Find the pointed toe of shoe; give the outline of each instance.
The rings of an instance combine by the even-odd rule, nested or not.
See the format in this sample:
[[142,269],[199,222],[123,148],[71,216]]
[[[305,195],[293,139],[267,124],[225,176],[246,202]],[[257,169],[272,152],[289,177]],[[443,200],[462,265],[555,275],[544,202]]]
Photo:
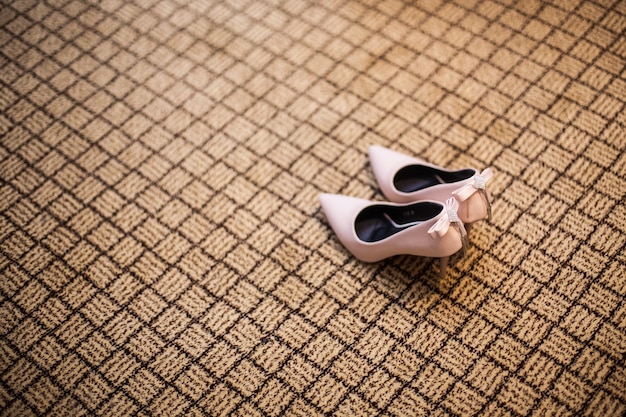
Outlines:
[[420,164],[426,162],[416,157],[412,156],[378,145],[371,145],[368,149],[368,154],[372,165],[381,166],[390,166],[396,169],[399,167],[412,164]]
[[387,148],[377,145],[371,145],[368,149],[368,154],[372,168],[375,173],[380,172],[380,173],[391,172],[391,169],[386,170],[385,168],[397,168],[398,163],[405,163],[407,156]]
[[369,201],[353,197],[341,195],[324,193],[319,195],[319,201],[328,223],[341,243],[353,256],[362,261],[371,262],[367,257],[363,257],[362,252],[362,243],[356,233],[354,221],[356,217],[362,208],[368,205]]
[[342,242],[348,242],[355,239],[354,226],[353,228],[354,219],[360,210],[364,207],[369,204],[368,200],[348,196],[333,194],[328,194],[324,193],[319,195],[319,200],[323,211],[330,225]]
[[351,207],[355,204],[354,200],[357,200],[352,197],[335,194],[322,193],[318,197],[322,208],[326,216],[330,222],[341,221],[350,217],[349,213],[347,212],[346,208]]
[[402,168],[409,165],[419,164],[423,161],[402,153],[377,145],[371,145],[368,149],[370,164],[376,180],[382,192],[390,201],[399,202],[403,202],[408,201],[396,189],[394,185],[394,178],[397,172]]
[[323,207],[328,206],[339,203],[339,202],[348,197],[342,195],[326,193],[322,193],[318,195],[318,198]]

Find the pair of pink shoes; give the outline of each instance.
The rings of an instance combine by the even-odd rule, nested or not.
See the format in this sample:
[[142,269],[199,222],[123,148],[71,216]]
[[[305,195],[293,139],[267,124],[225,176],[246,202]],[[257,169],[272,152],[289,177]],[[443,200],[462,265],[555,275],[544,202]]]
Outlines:
[[372,168],[383,193],[391,202],[375,202],[364,199],[334,194],[320,194],[319,199],[328,221],[342,243],[356,258],[366,262],[375,262],[391,256],[403,254],[440,258],[440,273],[444,275],[450,256],[467,247],[467,236],[465,225],[491,216],[490,200],[485,186],[492,176],[492,171],[488,168],[481,172],[472,168],[449,170],[410,156],[379,146],[371,146],[368,151]]

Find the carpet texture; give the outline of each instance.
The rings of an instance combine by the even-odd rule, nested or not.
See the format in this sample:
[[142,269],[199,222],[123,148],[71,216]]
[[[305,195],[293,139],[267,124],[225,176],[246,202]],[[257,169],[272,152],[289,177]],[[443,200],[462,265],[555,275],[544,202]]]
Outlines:
[[[617,416],[626,413],[626,68],[626,1],[555,1],[466,0],[450,1],[289,0],[165,1],[2,0],[0,14],[0,415],[210,416],[429,416]],[[445,277],[438,277],[437,260],[399,255],[371,265],[357,261],[339,244],[316,199],[324,191],[383,201],[368,161],[367,148],[375,143],[450,168],[492,168],[493,219],[473,225],[467,255],[455,259]]]

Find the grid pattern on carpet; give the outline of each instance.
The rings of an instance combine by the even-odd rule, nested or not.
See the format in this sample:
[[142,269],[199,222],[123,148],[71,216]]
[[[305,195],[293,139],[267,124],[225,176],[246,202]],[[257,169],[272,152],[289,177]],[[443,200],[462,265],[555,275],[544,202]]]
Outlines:
[[[626,410],[626,155],[626,5],[623,1],[509,2],[504,0],[444,1],[167,1],[99,2],[57,0],[17,1],[0,4],[0,415],[438,415],[622,415]],[[374,264],[359,263],[339,244],[319,207],[317,193],[326,192],[383,200],[367,160],[367,148],[376,143],[448,167],[492,167],[493,220],[473,225],[468,254],[455,260],[446,277],[438,277],[433,259],[399,256]]]

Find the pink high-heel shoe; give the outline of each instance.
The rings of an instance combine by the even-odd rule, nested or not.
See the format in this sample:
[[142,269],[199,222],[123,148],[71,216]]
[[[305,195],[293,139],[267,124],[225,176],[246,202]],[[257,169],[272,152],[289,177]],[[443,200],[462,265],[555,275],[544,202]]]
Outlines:
[[493,175],[492,170],[488,168],[479,173],[476,169],[470,168],[455,170],[449,170],[414,157],[403,154],[380,146],[374,145],[369,147],[369,156],[372,169],[383,194],[392,202],[404,203],[413,201],[428,200],[443,202],[453,195],[459,203],[458,215],[463,223],[471,223],[486,218],[491,219],[491,210],[490,197],[486,189],[486,184]]
[[320,194],[319,199],[328,221],[343,245],[358,259],[367,262],[375,262],[391,256],[403,254],[440,258],[440,272],[443,276],[450,256],[467,246],[467,235],[463,224],[456,213],[458,202],[451,196],[445,205],[435,201],[422,201],[405,204],[399,203],[373,202],[365,199],[333,194]]

